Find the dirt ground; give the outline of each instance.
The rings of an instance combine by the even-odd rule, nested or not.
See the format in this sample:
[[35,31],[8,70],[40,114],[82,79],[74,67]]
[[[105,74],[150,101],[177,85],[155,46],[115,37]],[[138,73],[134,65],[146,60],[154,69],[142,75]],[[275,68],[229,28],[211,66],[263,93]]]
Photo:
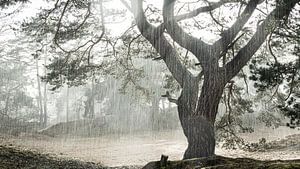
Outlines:
[[59,158],[49,155],[40,153],[35,151],[22,149],[23,148],[17,148],[11,145],[0,145],[0,168],[3,169],[137,169],[142,167],[140,166],[129,166],[115,167],[111,167],[103,166],[102,164],[91,162],[86,162],[74,159],[68,158]]
[[[13,145],[20,148],[33,150],[45,154],[49,154],[56,157],[63,158],[70,158],[83,161],[87,161],[96,163],[100,163],[106,166],[114,166],[143,165],[147,164],[150,161],[155,161],[160,159],[161,154],[169,155],[169,160],[180,160],[182,157],[187,145],[185,138],[180,130],[177,131],[167,131],[155,133],[146,132],[132,135],[112,135],[106,136],[85,138],[68,136],[58,138],[34,134],[22,134],[17,137],[9,136],[4,136],[0,137],[0,145]],[[240,150],[225,150],[217,147],[216,154],[229,157],[252,158],[262,160],[280,160],[299,159],[300,157],[300,131],[286,128],[279,128],[281,129],[267,131],[262,130],[267,133],[262,133],[244,136],[246,140],[257,141],[263,136],[268,141],[275,142],[276,148],[258,152],[247,152]]]
[[156,161],[150,162],[144,166],[133,166],[111,167],[107,167],[100,164],[65,158],[60,158],[54,157],[50,155],[43,154],[30,150],[26,150],[9,145],[4,146],[2,144],[0,147],[0,168],[3,169],[76,169],[141,169],[139,168],[148,169],[159,169],[163,168],[168,169],[176,169],[209,168],[232,169],[240,168],[241,169],[250,169],[248,168],[259,169],[267,168],[270,169],[293,169],[300,168],[300,159],[296,160],[289,160],[263,161],[246,158],[230,158],[221,156],[217,156],[206,158],[192,159],[188,160],[172,161]]
[[82,169],[101,169],[104,167],[99,164],[83,162],[75,160],[67,159],[59,159],[35,152],[19,149],[14,148],[16,147],[8,146],[0,146],[0,168],[3,169],[31,169],[35,168],[42,169],[58,169],[62,168],[67,169],[75,168]]

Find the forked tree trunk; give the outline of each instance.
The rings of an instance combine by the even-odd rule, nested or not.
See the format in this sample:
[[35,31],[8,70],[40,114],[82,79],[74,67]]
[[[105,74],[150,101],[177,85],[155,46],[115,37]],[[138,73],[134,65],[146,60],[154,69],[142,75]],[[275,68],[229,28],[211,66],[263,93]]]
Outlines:
[[183,89],[182,93],[178,100],[178,110],[179,116],[184,133],[187,138],[188,143],[188,147],[186,150],[183,158],[187,159],[203,157],[208,157],[214,155],[215,151],[215,143],[216,145],[214,130],[214,124],[216,115],[218,110],[218,106],[221,98],[224,86],[224,83],[220,82],[220,76],[217,74],[206,74],[204,80],[200,96],[198,96],[197,92],[192,91],[197,91],[196,87],[198,84],[196,81],[186,86],[187,90]]

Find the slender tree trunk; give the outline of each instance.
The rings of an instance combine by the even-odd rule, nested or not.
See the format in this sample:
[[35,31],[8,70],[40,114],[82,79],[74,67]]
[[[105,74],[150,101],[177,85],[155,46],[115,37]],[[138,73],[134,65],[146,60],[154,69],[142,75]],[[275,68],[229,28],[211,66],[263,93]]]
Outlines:
[[[47,84],[45,81],[44,86],[44,100],[43,98],[44,102],[44,114],[43,118],[44,118],[43,124],[45,128],[47,125],[47,116],[48,118],[47,111]],[[46,66],[47,57],[45,54],[44,63]],[[47,70],[45,66],[44,68],[44,72],[45,76],[47,74]]]
[[39,74],[39,70],[38,59],[36,59],[36,65],[37,75],[38,91],[38,96],[39,94],[38,100],[40,112],[40,124],[42,127],[43,123],[43,107],[42,100],[41,87]]
[[94,82],[95,80],[94,75],[92,79],[92,83],[91,98],[91,105],[90,109],[91,113],[90,111],[91,115],[91,118],[94,118],[95,116],[95,86]]
[[66,122],[69,122],[69,88],[67,85],[67,94],[66,98],[67,96],[66,101]]
[[163,99],[161,100],[162,104],[162,112],[165,113],[166,113],[165,100]]
[[56,123],[57,123],[61,122],[60,117],[61,112],[59,111],[57,111],[56,114],[57,118],[56,119]]
[[43,124],[45,128],[47,125],[47,116],[48,118],[47,111],[47,85],[45,82],[44,87],[44,98],[43,99],[44,103],[44,107],[43,120]]
[[10,95],[7,95],[6,97],[5,106],[3,114],[8,115],[9,105]]
[[96,94],[94,81],[94,76],[92,79],[91,89],[87,89],[86,92],[87,99],[84,104],[85,104],[84,117],[93,119],[95,116],[95,98]]
[[154,96],[153,98],[152,96],[152,100],[151,103],[152,101],[151,112],[151,116],[152,130],[154,131],[158,131],[160,128],[161,127],[159,121],[159,102],[158,98]]

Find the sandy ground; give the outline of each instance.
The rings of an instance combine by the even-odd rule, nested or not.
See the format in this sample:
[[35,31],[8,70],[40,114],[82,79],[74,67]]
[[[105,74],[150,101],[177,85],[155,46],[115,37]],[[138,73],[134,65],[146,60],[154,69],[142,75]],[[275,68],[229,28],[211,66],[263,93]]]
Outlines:
[[[181,130],[175,131],[167,131],[155,133],[142,133],[131,135],[114,135],[91,138],[66,137],[62,138],[56,138],[44,136],[30,135],[24,134],[18,137],[0,137],[0,144],[11,144],[26,149],[32,149],[44,153],[60,157],[64,157],[71,158],[98,163],[101,163],[107,166],[138,165],[144,165],[151,161],[160,159],[161,154],[168,155],[170,160],[178,160],[182,158],[184,150],[186,149],[187,145],[185,138]],[[300,143],[299,145],[289,149],[290,148],[265,152],[246,152],[239,150],[226,150],[219,148],[216,149],[216,154],[231,157],[247,157],[264,160],[291,159],[300,159]],[[256,133],[249,134],[241,136],[247,140],[257,142],[261,137],[265,137],[267,141],[278,140],[293,134],[300,134],[300,130],[290,129],[285,127],[281,127],[275,130],[269,129],[262,129]]]

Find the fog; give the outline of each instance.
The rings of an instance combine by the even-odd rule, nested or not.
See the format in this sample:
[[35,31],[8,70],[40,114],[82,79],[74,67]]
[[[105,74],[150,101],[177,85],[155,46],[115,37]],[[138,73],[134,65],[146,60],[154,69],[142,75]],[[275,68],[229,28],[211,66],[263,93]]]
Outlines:
[[[130,168],[140,168],[151,161],[159,161],[163,153],[171,161],[199,157],[207,157],[213,155],[236,158],[251,158],[261,160],[291,160],[300,158],[299,69],[299,21],[299,2],[295,1],[286,17],[276,10],[282,7],[275,1],[250,1],[246,3],[213,1],[177,1],[168,5],[167,0],[163,2],[114,0],[80,1],[40,1],[12,2],[0,1],[0,121],[0,166],[8,155],[1,153],[6,147],[23,152],[30,151],[40,153],[46,157],[96,163],[108,167],[124,166]],[[285,18],[290,27],[284,27],[281,23]],[[176,16],[169,16],[169,7]]]

